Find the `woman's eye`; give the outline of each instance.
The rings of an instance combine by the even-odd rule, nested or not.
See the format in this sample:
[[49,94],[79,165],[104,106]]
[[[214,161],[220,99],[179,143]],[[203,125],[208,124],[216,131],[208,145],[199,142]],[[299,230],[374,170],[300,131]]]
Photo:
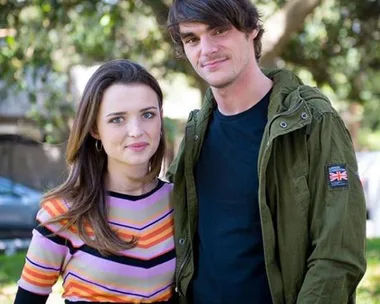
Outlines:
[[121,117],[116,117],[112,119],[109,121],[112,123],[118,124],[124,121],[125,120]]
[[143,113],[143,118],[148,119],[150,119],[154,117],[156,115],[154,113],[150,112],[145,112],[147,113]]

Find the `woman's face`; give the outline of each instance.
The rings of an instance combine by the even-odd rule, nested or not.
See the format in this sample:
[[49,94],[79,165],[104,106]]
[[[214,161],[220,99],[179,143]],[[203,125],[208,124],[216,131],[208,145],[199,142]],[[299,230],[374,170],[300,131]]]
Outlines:
[[108,170],[114,168],[118,170],[125,167],[130,168],[148,169],[149,161],[156,151],[159,145],[161,135],[162,113],[159,104],[157,94],[149,86],[142,84],[114,84],[105,90],[100,106],[96,121],[96,129],[92,132],[92,136],[101,141],[108,158]]

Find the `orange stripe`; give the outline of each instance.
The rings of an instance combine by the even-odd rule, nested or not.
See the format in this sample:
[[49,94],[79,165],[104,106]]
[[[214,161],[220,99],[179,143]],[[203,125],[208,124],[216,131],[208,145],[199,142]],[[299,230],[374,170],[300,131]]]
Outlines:
[[96,288],[95,286],[87,284],[82,284],[78,282],[70,281],[65,287],[65,291],[69,291],[67,293],[65,292],[66,297],[67,296],[76,296],[78,295],[83,297],[84,296],[88,299],[92,301],[100,301],[111,302],[109,301],[118,302],[122,302],[126,300],[122,297],[119,297],[109,293],[102,289]]
[[136,233],[136,231],[128,228],[125,228],[113,229],[121,239],[129,241],[130,240],[132,235],[139,236],[139,234],[142,234],[143,236],[138,238],[145,240],[151,237],[151,234],[156,234],[160,233],[161,230],[163,230],[169,225],[174,227],[173,224],[174,221],[172,217],[170,217],[163,222],[158,225],[152,227],[147,230],[144,230],[142,233]]
[[51,216],[52,217],[56,217],[56,216],[64,214],[66,211],[62,206],[61,202],[57,199],[52,199],[54,200],[47,201],[43,206],[44,210],[45,208]]
[[152,233],[161,227],[166,225],[171,222],[173,222],[173,216],[170,216],[166,218],[157,222],[149,227],[144,229],[142,232],[143,235],[147,235]]
[[22,279],[31,284],[32,285],[44,288],[54,286],[52,285],[56,282],[50,283],[52,282],[46,283],[48,282],[42,283],[38,281],[40,280],[36,280],[34,277],[30,277],[28,273],[24,272],[22,274]]
[[164,240],[169,238],[169,237],[173,236],[173,229],[169,228],[163,232],[158,235],[155,236],[155,238],[151,238],[149,241],[141,242],[139,241],[138,243],[138,247],[141,248],[146,248],[151,247],[158,243],[158,242],[162,242]]
[[[43,208],[47,211],[51,218],[54,218],[61,215],[66,213],[68,210],[61,200],[57,199],[53,199],[49,201],[48,201],[43,204]],[[94,232],[92,228],[89,224],[85,224],[85,230],[86,232],[90,237],[94,236]],[[71,226],[70,225],[69,230],[75,234],[77,234],[78,230],[76,226]],[[63,220],[59,222],[61,223],[59,224],[63,226],[67,224],[68,220]]]
[[31,269],[30,266],[26,266],[23,270],[31,276],[42,280],[49,281],[55,281],[57,277],[57,275],[55,274],[48,274],[50,275],[44,274],[42,273]]
[[161,302],[169,300],[172,296],[173,294],[173,290],[171,289],[169,289],[160,296],[154,299],[155,302]]
[[140,238],[141,241],[150,241],[148,240],[155,237],[164,231],[168,228],[173,228],[173,232],[174,230],[173,225],[174,221],[172,219],[165,224],[163,226],[159,227],[154,231],[153,231],[148,234],[147,234]]
[[165,235],[155,241],[144,246],[142,248],[146,249],[154,246],[161,242],[165,241],[165,240],[170,238],[171,236],[172,238],[172,234],[170,233],[169,233]]
[[[76,289],[82,292],[81,296],[87,295],[87,297],[94,301],[103,301],[110,302],[111,300],[115,302],[132,302],[137,299],[127,295],[118,296],[99,287],[90,284],[85,282],[77,281],[77,279],[73,277],[69,277],[64,287],[65,291],[64,296],[74,296],[73,291],[74,293]],[[169,299],[172,293],[172,288],[159,295],[159,298]],[[143,291],[138,290],[134,288],[132,292],[143,293]],[[157,298],[151,298],[150,301],[157,301]],[[151,289],[156,290],[156,286]],[[141,299],[136,302],[140,303]],[[86,289],[87,293],[83,293]],[[101,283],[97,281],[97,283]]]

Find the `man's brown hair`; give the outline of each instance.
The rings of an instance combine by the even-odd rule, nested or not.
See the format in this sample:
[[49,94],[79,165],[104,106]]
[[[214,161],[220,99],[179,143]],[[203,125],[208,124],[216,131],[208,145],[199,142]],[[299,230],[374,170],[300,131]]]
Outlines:
[[261,40],[264,30],[260,20],[260,15],[256,7],[252,4],[250,0],[174,0],[169,12],[167,26],[175,45],[176,52],[178,56],[184,56],[184,49],[179,30],[179,24],[186,22],[197,22],[209,25],[212,28],[231,25],[240,31],[248,34],[254,30],[259,31],[253,42],[254,46],[256,60],[259,61],[261,54]]

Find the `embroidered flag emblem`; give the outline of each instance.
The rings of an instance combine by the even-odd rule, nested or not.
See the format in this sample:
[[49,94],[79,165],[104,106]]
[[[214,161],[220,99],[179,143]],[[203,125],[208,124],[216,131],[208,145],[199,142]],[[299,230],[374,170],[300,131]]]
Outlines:
[[328,174],[328,179],[330,188],[335,188],[348,187],[348,176],[346,168],[347,167],[343,164],[332,164],[334,165],[329,165],[327,166]]

